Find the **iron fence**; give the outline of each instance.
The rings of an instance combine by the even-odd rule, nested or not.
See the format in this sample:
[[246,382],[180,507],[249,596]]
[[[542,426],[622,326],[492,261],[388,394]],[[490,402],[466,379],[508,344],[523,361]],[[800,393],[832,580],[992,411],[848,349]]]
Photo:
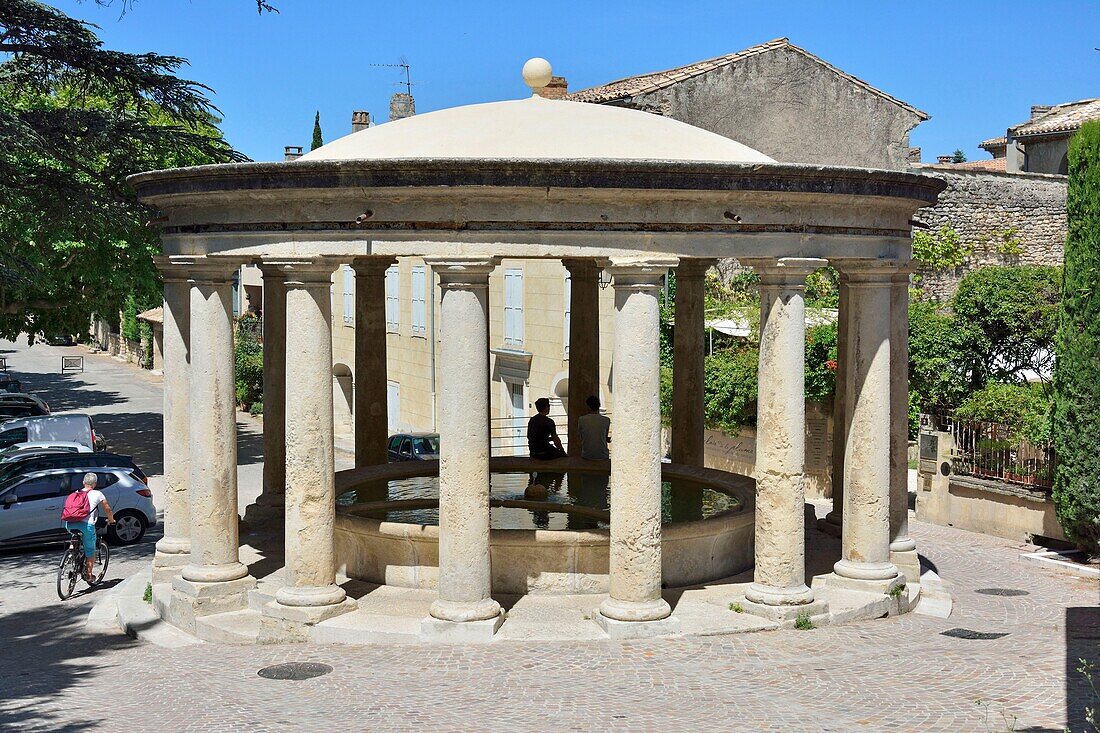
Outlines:
[[1055,460],[1053,446],[1049,443],[1033,443],[1013,428],[1001,423],[963,419],[947,413],[921,415],[922,431],[949,432],[953,437],[952,471],[957,474],[997,480],[1031,487],[1038,490],[1049,491],[1053,483]]

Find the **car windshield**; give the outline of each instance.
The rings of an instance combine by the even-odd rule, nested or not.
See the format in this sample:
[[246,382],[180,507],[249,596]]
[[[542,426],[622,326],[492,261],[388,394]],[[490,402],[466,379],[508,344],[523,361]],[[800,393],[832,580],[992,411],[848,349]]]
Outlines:
[[426,437],[418,437],[414,438],[414,449],[417,454],[438,454],[439,450],[439,440],[438,436],[428,436]]

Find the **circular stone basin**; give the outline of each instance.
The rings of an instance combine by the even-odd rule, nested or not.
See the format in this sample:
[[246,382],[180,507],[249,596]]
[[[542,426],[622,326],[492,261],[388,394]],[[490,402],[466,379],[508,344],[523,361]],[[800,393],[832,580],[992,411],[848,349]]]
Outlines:
[[[495,593],[520,594],[604,593],[608,591],[608,462],[567,459],[547,462],[513,457],[492,459],[490,488],[492,585]],[[337,473],[336,559],[348,577],[380,584],[427,589],[438,587],[438,461],[386,464]],[[712,469],[662,464],[662,569],[666,587],[694,585],[741,573],[753,566],[753,480]]]

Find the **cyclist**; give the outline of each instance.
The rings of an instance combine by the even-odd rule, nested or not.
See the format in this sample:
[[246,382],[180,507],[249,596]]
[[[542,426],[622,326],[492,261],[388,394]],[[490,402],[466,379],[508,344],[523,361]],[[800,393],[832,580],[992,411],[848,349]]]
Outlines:
[[84,475],[83,486],[79,491],[86,495],[88,512],[86,519],[68,520],[64,522],[66,529],[81,531],[86,561],[83,575],[85,579],[94,577],[93,570],[96,546],[96,524],[98,517],[98,511],[101,507],[107,515],[108,524],[115,524],[115,518],[112,510],[103,493],[96,488],[98,482],[96,474],[89,472]]

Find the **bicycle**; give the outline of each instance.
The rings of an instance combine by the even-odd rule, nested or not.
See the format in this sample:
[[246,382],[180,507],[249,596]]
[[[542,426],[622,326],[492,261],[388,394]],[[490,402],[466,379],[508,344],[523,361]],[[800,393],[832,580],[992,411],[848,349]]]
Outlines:
[[60,600],[66,600],[72,596],[76,588],[77,580],[83,578],[89,587],[93,587],[102,581],[106,573],[110,554],[108,546],[101,537],[97,536],[94,568],[98,574],[90,578],[84,576],[84,570],[86,563],[86,555],[84,551],[82,533],[78,530],[70,530],[70,539],[69,544],[59,564],[57,574],[57,592]]

